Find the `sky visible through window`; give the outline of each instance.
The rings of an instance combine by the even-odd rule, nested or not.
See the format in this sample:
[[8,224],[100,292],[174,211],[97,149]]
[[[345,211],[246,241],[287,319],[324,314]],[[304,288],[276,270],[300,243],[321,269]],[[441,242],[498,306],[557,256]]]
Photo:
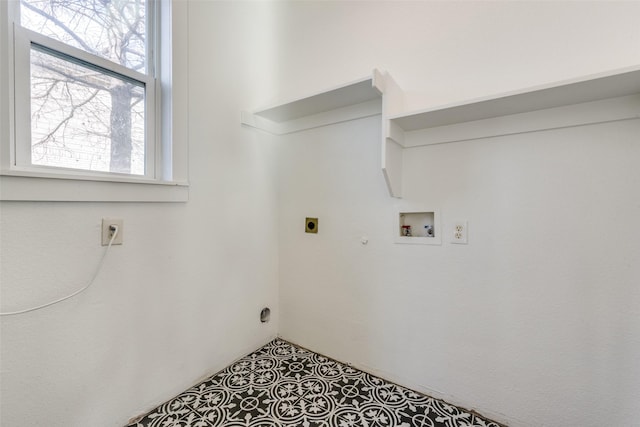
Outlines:
[[[72,58],[32,44],[31,53],[31,164],[67,168],[140,175],[145,174],[145,89],[143,84],[135,84],[124,78],[119,78],[97,67],[85,66]],[[142,73],[147,71],[146,32],[146,12],[144,0],[21,0],[21,26]]]

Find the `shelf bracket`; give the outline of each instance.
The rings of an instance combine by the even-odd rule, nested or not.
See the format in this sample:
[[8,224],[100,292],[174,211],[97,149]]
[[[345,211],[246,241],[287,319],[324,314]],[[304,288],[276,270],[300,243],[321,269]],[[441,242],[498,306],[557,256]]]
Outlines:
[[261,130],[274,135],[284,135],[320,127],[373,116],[380,115],[382,120],[381,151],[381,168],[391,196],[399,198],[401,194],[402,166],[402,147],[393,138],[402,133],[391,133],[394,125],[389,119],[392,115],[402,113],[404,106],[404,93],[388,73],[374,69],[371,75],[353,82],[304,97],[251,112],[242,111],[241,116],[241,123],[246,126]]

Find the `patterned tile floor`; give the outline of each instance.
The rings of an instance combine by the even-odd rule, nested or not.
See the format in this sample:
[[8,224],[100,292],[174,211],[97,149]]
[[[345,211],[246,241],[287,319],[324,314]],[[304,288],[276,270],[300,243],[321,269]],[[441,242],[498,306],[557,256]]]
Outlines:
[[500,427],[496,423],[457,407],[404,388],[299,347],[280,339],[277,339],[159,407],[127,427],[210,427],[215,426],[240,427],[426,427]]

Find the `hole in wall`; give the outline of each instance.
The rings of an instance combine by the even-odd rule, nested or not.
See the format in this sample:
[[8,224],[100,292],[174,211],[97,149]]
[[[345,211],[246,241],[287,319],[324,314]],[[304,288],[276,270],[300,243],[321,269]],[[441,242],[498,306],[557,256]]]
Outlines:
[[260,321],[263,323],[265,323],[269,321],[270,319],[270,308],[266,307],[262,309],[260,313]]
[[435,237],[435,229],[434,225],[435,221],[435,216],[434,212],[399,212],[399,224],[400,228],[399,232],[399,236],[404,237],[426,237],[431,238]]

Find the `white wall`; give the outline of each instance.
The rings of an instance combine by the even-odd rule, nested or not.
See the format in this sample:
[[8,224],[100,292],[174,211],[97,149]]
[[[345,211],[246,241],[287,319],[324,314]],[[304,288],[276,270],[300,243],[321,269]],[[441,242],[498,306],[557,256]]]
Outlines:
[[[279,330],[284,337],[410,385],[520,425],[632,425],[631,410],[640,396],[637,361],[640,351],[638,326],[631,313],[638,304],[638,230],[622,231],[624,224],[638,217],[638,173],[630,165],[637,154],[638,122],[499,140],[416,149],[407,166],[406,199],[440,208],[444,219],[469,219],[470,246],[413,247],[393,245],[389,236],[396,202],[389,198],[378,165],[379,120],[371,118],[294,135],[278,141],[239,126],[239,111],[342,83],[366,75],[374,66],[389,70],[410,95],[410,106],[434,105],[640,63],[640,31],[636,25],[639,3],[338,2],[251,3],[190,1],[189,6],[189,123],[191,199],[187,204],[3,203],[0,207],[2,308],[10,311],[75,290],[89,276],[100,255],[99,224],[102,217],[122,217],[125,222],[125,246],[114,248],[95,287],[76,299],[30,315],[2,319],[1,425],[117,426],[266,342]],[[304,216],[320,216],[320,233],[316,236],[302,234]],[[272,323],[259,325],[256,315],[265,303],[274,308]],[[450,172],[454,154],[465,161],[461,173]],[[371,243],[362,247],[359,238],[366,233]],[[603,227],[599,237],[591,234],[594,227]],[[531,232],[532,220],[541,232]]]
[[[514,426],[573,425],[634,425],[640,392],[640,324],[636,317],[640,302],[640,230],[629,226],[640,216],[639,121],[630,121],[406,150],[403,201],[389,199],[379,166],[379,119],[375,117],[283,137],[279,150],[280,226],[280,334],[287,339],[433,395],[472,408]],[[640,3],[480,2],[458,3],[313,2],[281,5],[279,19],[278,81],[285,97],[311,92],[365,75],[374,65],[389,71],[403,88],[410,92],[410,107],[427,107],[542,84],[640,63]],[[392,244],[393,218],[399,206],[422,205],[440,210],[445,228],[456,219],[469,220],[469,245],[418,246]],[[303,232],[304,216],[319,216],[319,234],[312,235]],[[359,243],[362,236],[369,238],[369,245]]]
[[[207,2],[189,3],[189,105],[179,107],[189,109],[190,169],[190,201],[186,203],[2,203],[0,207],[2,312],[42,303],[77,290],[90,276],[103,250],[100,244],[100,222],[103,217],[124,218],[124,246],[113,248],[94,287],[76,298],[38,312],[2,319],[1,354],[2,365],[0,423],[4,426],[123,426],[130,417],[139,415],[187,388],[200,378],[216,371],[275,337],[278,323],[277,256],[277,214],[273,147],[239,126],[239,111],[255,103],[270,83],[271,39],[271,20],[268,5]],[[260,325],[259,313],[264,304],[272,307],[272,322]]]

